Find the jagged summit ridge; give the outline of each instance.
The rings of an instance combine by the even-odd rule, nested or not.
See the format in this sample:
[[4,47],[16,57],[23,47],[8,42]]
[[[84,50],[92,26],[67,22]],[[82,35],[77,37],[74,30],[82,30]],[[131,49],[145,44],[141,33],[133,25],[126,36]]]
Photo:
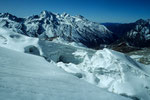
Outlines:
[[[112,34],[105,26],[101,25],[98,23],[90,21],[81,15],[77,16],[72,16],[66,13],[60,14],[53,13],[48,11],[43,11],[38,15],[36,15],[30,16],[26,18],[19,18],[10,14],[10,15],[7,13],[0,14],[0,27],[4,27],[14,31],[15,32],[19,33],[32,37],[37,37],[47,39],[53,41],[53,40],[57,41],[64,40],[62,41],[72,42],[81,43],[89,47],[95,47],[100,45],[101,44],[107,44],[113,41],[113,36]],[[7,17],[10,16],[12,17]]]

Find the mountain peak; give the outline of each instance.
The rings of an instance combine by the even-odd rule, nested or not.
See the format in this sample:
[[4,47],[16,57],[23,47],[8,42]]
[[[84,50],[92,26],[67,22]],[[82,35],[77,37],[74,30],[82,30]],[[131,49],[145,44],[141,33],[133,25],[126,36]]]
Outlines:
[[13,15],[9,13],[0,13],[0,17],[4,17],[2,18],[7,17],[12,17]]
[[24,20],[23,18],[19,18],[9,13],[0,13],[0,18],[6,18],[13,21],[20,22]]
[[[98,23],[93,22],[83,19],[84,17],[80,15],[78,17],[76,16],[71,16],[67,13],[60,14],[56,14],[45,10],[46,11],[42,11],[39,15],[36,15],[30,16],[23,21],[17,20],[18,18],[16,17],[12,20],[14,21],[9,21],[10,19],[6,22],[4,23],[0,23],[0,24],[5,24],[6,27],[13,29],[16,33],[16,31],[22,34],[24,34],[28,36],[44,38],[45,39],[51,40],[51,41],[58,37],[62,40],[66,41],[67,43],[69,41],[73,42],[80,43],[80,42],[88,47],[92,47],[99,46],[99,44],[101,44],[108,43],[113,41],[113,37],[111,33],[110,33],[108,29]],[[5,17],[0,17],[0,18],[4,18],[5,20]],[[107,39],[109,38],[110,40]]]
[[55,14],[49,11],[45,10],[40,13],[40,17],[46,18],[52,16],[50,15],[54,15]]
[[145,22],[145,20],[144,19],[140,19],[136,21],[137,24],[141,24]]
[[60,15],[63,17],[67,17],[71,16],[67,13],[65,12]]
[[84,16],[80,15],[76,16],[81,19],[84,19]]

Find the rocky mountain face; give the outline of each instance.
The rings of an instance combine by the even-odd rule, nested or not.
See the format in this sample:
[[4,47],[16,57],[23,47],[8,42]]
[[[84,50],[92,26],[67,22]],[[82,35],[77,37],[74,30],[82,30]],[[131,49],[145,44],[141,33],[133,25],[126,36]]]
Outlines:
[[145,47],[150,47],[150,20],[145,20],[141,19],[133,23],[124,24],[116,23],[106,23],[102,24],[105,25],[109,30],[113,32],[113,35],[114,33],[116,37],[116,41],[109,45],[108,47],[121,52],[126,52],[124,53],[128,52],[138,50]]
[[150,47],[150,20],[141,20],[143,19],[139,20],[135,22],[136,24],[135,28],[129,31],[126,36],[126,39],[129,44],[129,45],[137,47]]
[[8,13],[0,13],[0,27],[7,28],[15,32],[26,35],[32,37],[39,37],[40,39],[44,39],[52,41],[65,41],[70,42],[81,43],[88,47],[95,48],[99,46],[101,44],[109,44],[114,41],[114,37],[112,33],[104,26],[99,24],[99,23],[92,22],[88,20],[82,16],[81,15],[77,16],[72,16],[66,13],[62,14],[56,14],[46,11],[44,11],[40,13],[42,14],[30,16],[26,18],[19,18]]
[[125,24],[121,23],[102,23],[102,25],[106,26],[108,29],[114,33],[117,39],[119,39],[132,29],[135,27],[136,23],[123,23]]

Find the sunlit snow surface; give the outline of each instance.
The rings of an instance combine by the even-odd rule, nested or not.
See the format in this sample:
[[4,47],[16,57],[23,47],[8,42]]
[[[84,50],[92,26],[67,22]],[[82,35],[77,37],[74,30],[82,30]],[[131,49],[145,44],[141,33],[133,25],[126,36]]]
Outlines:
[[[0,28],[0,45],[1,47],[5,47],[11,49],[22,52],[24,52],[24,48],[27,46],[32,45],[36,46],[38,48],[39,47],[38,42],[39,39],[37,38],[33,38],[29,37],[16,33],[9,30],[7,30],[4,28]],[[40,51],[40,48],[39,49]]]
[[0,96],[0,100],[112,100],[113,97],[113,100],[130,100],[125,98],[118,95],[113,94],[106,91],[76,78],[76,77],[66,73],[66,72],[52,64],[48,63],[44,58],[32,55],[21,53],[3,48],[0,47]]
[[[1,71],[0,79],[2,85],[0,89],[2,89],[0,96],[1,98],[5,97],[16,98],[13,96],[17,95],[19,100],[23,98],[26,100],[33,99],[39,100],[49,98],[52,96],[58,100],[59,96],[62,97],[62,100],[73,100],[72,97],[76,100],[95,100],[99,98],[102,100],[111,100],[115,97],[108,98],[111,97],[104,94],[101,95],[101,91],[109,91],[118,94],[137,100],[150,100],[150,67],[145,65],[140,64],[135,61],[129,57],[121,53],[116,52],[108,49],[101,50],[95,51],[97,50],[88,49],[83,47],[73,46],[41,40],[35,38],[31,38],[21,35],[13,33],[4,29],[2,29],[0,33],[1,37],[0,46],[19,51],[23,53],[26,46],[33,45],[39,49],[40,53],[46,60],[42,58],[36,56],[28,55],[21,53],[12,52],[6,49],[0,49],[1,55]],[[92,85],[86,85],[87,83],[82,81],[86,81],[99,87],[88,88]],[[12,34],[18,35],[22,38],[13,38],[9,36]],[[70,74],[67,74],[58,68],[59,67],[63,69]],[[5,73],[11,75],[6,77]],[[52,90],[55,86],[57,89]],[[45,61],[48,60],[51,64]],[[12,84],[6,84],[6,82],[10,83]],[[98,90],[102,88],[105,90]],[[33,94],[33,96],[27,96]],[[63,97],[67,95],[67,98]],[[117,99],[119,100],[124,100],[122,99]],[[64,83],[61,85],[59,84]],[[12,75],[15,74],[15,76]],[[118,100],[114,99],[113,100]]]
[[[128,56],[118,52],[113,51],[108,49],[100,50],[97,51],[89,49],[70,46],[64,45],[59,44],[46,41],[41,41],[39,43],[42,49],[44,55],[48,61],[53,60],[56,64],[58,66],[62,68],[66,71],[78,77],[102,88],[104,88],[111,92],[123,95],[126,95],[140,99],[149,100],[150,98],[150,77],[149,79],[150,73],[150,67],[145,65],[143,65],[135,61]],[[50,48],[48,49],[45,48]]]

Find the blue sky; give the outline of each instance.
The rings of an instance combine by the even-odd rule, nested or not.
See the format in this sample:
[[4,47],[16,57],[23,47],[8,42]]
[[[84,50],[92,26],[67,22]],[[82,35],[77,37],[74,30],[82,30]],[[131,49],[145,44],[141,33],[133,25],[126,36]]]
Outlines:
[[11,13],[20,17],[24,17],[35,14],[39,14],[41,11],[46,10],[57,13],[61,13],[65,12],[70,14],[73,15],[82,15],[89,19],[93,21],[100,22],[133,22],[141,18],[146,19],[150,18],[150,0],[1,0],[0,3],[0,12],[7,12]]

